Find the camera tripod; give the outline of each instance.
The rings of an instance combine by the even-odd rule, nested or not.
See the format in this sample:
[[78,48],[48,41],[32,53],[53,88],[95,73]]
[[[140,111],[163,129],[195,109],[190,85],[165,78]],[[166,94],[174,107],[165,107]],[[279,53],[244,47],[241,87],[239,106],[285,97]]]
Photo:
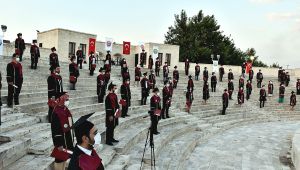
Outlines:
[[[147,137],[145,142],[144,151],[143,149],[143,154],[141,162],[140,170],[142,170],[143,165],[144,161],[144,157],[147,145],[149,144],[147,143],[150,142],[151,154],[151,170],[153,169],[155,170],[155,158],[154,143],[153,135],[152,126],[150,126],[149,130],[148,128]],[[150,139],[149,137],[150,135]],[[149,141],[148,140],[149,138]]]

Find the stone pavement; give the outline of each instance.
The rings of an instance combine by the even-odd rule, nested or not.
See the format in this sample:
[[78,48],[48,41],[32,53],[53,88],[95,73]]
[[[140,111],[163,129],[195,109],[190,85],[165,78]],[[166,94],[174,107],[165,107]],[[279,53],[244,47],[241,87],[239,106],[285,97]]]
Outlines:
[[279,157],[282,153],[288,151],[290,147],[290,140],[296,130],[300,128],[300,122],[294,122],[273,122],[252,124],[234,128],[224,132],[211,138],[207,143],[199,144],[190,156],[185,162],[185,167],[190,170],[202,169],[205,170],[217,170],[221,169],[232,170],[281,170],[290,169],[290,167],[282,164]]

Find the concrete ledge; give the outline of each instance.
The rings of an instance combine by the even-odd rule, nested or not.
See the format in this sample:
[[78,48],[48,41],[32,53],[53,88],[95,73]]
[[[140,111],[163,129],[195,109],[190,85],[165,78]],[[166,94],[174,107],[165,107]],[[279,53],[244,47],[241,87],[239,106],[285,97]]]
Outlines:
[[296,170],[300,170],[300,129],[296,131],[293,137],[292,142],[292,161]]

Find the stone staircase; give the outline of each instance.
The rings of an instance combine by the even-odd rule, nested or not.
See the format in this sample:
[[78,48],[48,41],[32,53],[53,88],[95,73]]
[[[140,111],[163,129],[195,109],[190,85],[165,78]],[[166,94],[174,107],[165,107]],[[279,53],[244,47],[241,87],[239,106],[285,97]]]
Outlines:
[[[159,169],[184,169],[185,162],[197,146],[207,141],[213,136],[232,128],[255,122],[282,121],[294,119],[299,121],[300,117],[299,106],[295,106],[295,111],[287,111],[290,91],[294,89],[295,80],[291,81],[290,86],[286,88],[286,101],[282,104],[277,104],[278,88],[276,78],[272,77],[265,78],[265,80],[271,80],[275,83],[274,97],[268,98],[264,108],[259,109],[258,95],[260,90],[256,88],[256,81],[253,81],[253,91],[250,100],[241,106],[236,104],[236,90],[233,96],[234,100],[230,101],[225,115],[220,115],[222,107],[221,98],[223,91],[227,86],[227,77],[222,82],[218,82],[216,93],[210,92],[210,98],[206,104],[202,103],[202,93],[203,81],[195,81],[194,100],[190,115],[185,112],[185,91],[188,79],[181,71],[178,87],[174,91],[172,102],[172,106],[169,111],[171,118],[160,120],[158,127],[161,134],[155,137],[155,146],[156,162]],[[53,147],[50,128],[50,124],[46,123],[48,110],[47,101],[47,78],[49,74],[48,60],[41,60],[37,70],[29,70],[29,61],[26,57],[23,62],[24,82],[20,96],[20,105],[10,109],[3,105],[2,110],[2,124],[0,128],[0,169],[25,169],[32,170],[52,168],[53,159],[49,155]],[[115,130],[115,137],[121,141],[113,146],[102,145],[96,148],[105,165],[106,169],[139,169],[146,138],[150,122],[148,115],[150,96],[146,106],[140,106],[140,87],[135,87],[132,79],[131,83],[132,105],[129,109],[129,117],[121,118],[119,126]],[[60,63],[64,86],[64,90],[69,92],[71,105],[69,107],[73,116],[74,120],[90,112],[96,112],[90,119],[97,127],[103,138],[105,134],[105,119],[104,104],[97,104],[96,87],[96,75],[89,77],[86,64],[81,72],[76,87],[76,91],[68,89],[68,63]],[[120,87],[122,81],[119,67],[113,67],[111,76],[111,80]],[[150,150],[147,146],[143,169],[150,169]],[[5,75],[6,64],[10,61],[9,57],[4,57],[0,62],[0,71]],[[7,92],[7,84],[3,78],[2,102],[6,104]],[[157,85],[161,91],[163,87],[162,77],[157,77]],[[134,77],[134,69],[130,68],[131,77]],[[237,89],[238,80],[234,79],[235,89]],[[116,93],[120,96],[118,89]],[[143,72],[149,70],[143,69]]]

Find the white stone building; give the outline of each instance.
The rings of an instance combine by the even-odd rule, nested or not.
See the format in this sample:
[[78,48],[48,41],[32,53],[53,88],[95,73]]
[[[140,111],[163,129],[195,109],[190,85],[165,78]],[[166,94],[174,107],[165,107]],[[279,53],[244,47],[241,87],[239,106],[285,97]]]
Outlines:
[[[75,54],[79,46],[82,48],[85,56],[87,57],[88,52],[89,48],[89,39],[92,38],[97,39],[97,35],[93,34],[69,30],[65,29],[58,28],[38,33],[37,40],[41,47],[46,48],[50,48],[55,47],[59,55],[59,59],[66,61],[71,54]],[[148,60],[149,56],[153,54],[153,47],[157,46],[159,50],[158,55],[162,63],[168,62],[171,68],[179,63],[179,46],[175,45],[171,45],[154,43],[145,43],[146,58],[144,62],[145,66],[149,65],[148,64]],[[123,55],[123,44],[114,43],[112,49],[111,54],[115,60],[116,60],[122,57],[126,58],[128,65],[132,67],[140,63],[140,53],[142,52],[140,46],[136,45],[131,45],[130,55]],[[100,58],[104,58],[107,53],[105,49],[105,42],[96,41],[96,53],[98,53]]]

